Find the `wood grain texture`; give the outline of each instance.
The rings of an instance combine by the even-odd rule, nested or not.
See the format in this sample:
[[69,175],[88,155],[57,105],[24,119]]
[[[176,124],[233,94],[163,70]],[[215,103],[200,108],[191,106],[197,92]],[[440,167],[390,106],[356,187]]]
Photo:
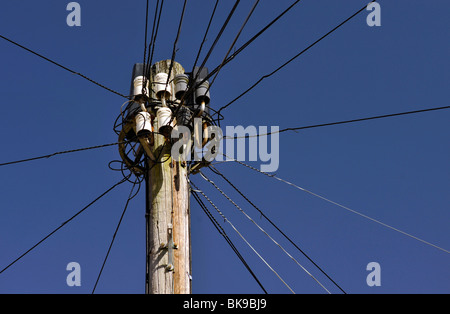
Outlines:
[[[150,168],[147,181],[147,271],[148,275],[146,293],[153,294],[191,294],[190,274],[191,270],[190,235],[189,190],[187,167],[178,161],[174,161],[171,157],[171,142],[159,133],[154,135],[154,145],[151,149],[154,156],[159,158],[160,162],[154,163],[149,161]],[[170,60],[163,60],[152,66],[151,77],[151,83],[156,74],[161,72],[168,73],[170,66]],[[169,258],[168,250],[169,236],[170,230],[175,244],[174,253],[173,270],[168,270]],[[173,66],[169,80],[171,81],[175,75],[184,73],[183,67],[175,62]],[[154,129],[159,130],[158,120],[154,119]],[[156,98],[153,90],[151,97]]]

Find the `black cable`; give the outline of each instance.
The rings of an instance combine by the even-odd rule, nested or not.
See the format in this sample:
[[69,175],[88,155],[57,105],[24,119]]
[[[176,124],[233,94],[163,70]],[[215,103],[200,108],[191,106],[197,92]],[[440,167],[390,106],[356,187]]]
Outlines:
[[[146,3],[146,15],[145,19],[144,42],[144,59],[143,57],[144,70],[145,71],[146,60],[147,46],[148,29],[149,5],[149,0],[147,0]],[[145,72],[143,74],[143,76],[145,76]]]
[[132,195],[135,187],[138,182],[139,181],[135,181],[130,192],[130,194],[126,202],[125,207],[120,218],[117,226],[113,235],[111,242],[99,273],[93,289],[91,294],[94,294],[98,283],[102,274],[105,265],[109,256],[110,252],[115,240],[117,234],[123,219],[128,207],[129,203],[137,194],[136,193],[133,197]]
[[270,219],[251,201],[232,183],[216,168],[211,165],[209,167],[211,171],[222,177],[232,188],[236,191],[253,207],[277,230],[301,253],[319,270],[337,287],[345,294],[347,293],[320,267],[294,242],[281,230],[276,226],[274,222]]
[[169,68],[168,76],[166,84],[166,88],[169,83],[171,74],[173,69],[173,66],[177,50],[177,47],[180,35],[185,13],[186,6],[187,4],[187,0],[184,0],[184,3],[180,19],[178,27],[177,33],[173,46],[171,61]]
[[242,32],[244,28],[253,14],[260,0],[255,0],[255,1],[250,11],[241,27],[239,31],[229,48],[222,62],[219,66],[217,71],[213,79],[210,83],[205,94],[206,95],[215,81],[219,73],[223,67],[231,51],[234,47]]
[[[187,91],[183,95],[180,101],[180,105],[176,109],[172,117],[171,121],[176,117],[180,109],[183,105],[185,99],[190,97],[194,91],[196,87],[200,85],[196,83],[197,80],[211,54],[226,28],[235,12],[241,0],[236,0],[235,4],[229,13],[225,21],[215,39],[204,59],[191,84],[190,82]],[[205,81],[203,79],[202,83]]]
[[218,6],[219,0],[216,0],[212,13],[205,32],[204,36],[199,49],[195,60],[193,65],[192,72],[194,72],[196,66],[201,54],[203,47],[205,43],[213,20]]
[[283,129],[276,132],[272,132],[263,134],[255,135],[247,135],[240,137],[237,136],[233,137],[229,137],[225,136],[224,139],[232,139],[245,138],[267,136],[273,134],[286,132],[291,131],[295,131],[314,128],[344,124],[359,122],[392,117],[422,113],[441,110],[450,109],[450,106],[445,106],[441,107],[437,107],[426,109],[412,111],[397,113],[383,115],[363,118],[356,119],[337,122],[328,123],[313,125]]
[[10,162],[2,163],[1,162],[0,167],[3,166],[15,164],[32,161],[42,159],[50,158],[57,155],[67,154],[72,153],[90,150],[102,148],[106,147],[115,146],[119,144],[122,144],[124,142],[116,142],[118,143],[114,143],[90,147],[77,149],[58,152],[52,154],[36,157],[20,160]]
[[[302,0],[297,0],[286,9],[267,25],[243,45],[235,51],[232,55],[227,58],[225,62],[223,62],[222,67],[224,66],[232,60],[248,46],[255,40],[259,37],[289,11],[297,4]],[[206,78],[207,79],[213,75],[219,70],[219,66],[212,70]]]
[[146,70],[148,65],[146,64],[147,46],[148,28],[149,4],[149,0],[147,0],[146,3],[146,15],[145,20],[144,43],[144,47],[143,66],[143,71],[142,75],[143,77],[142,94],[145,95],[145,88],[147,84]]
[[240,2],[240,0],[236,0],[236,1],[230,12],[227,17],[219,32],[210,48],[201,65],[197,74],[197,75],[194,80],[195,82],[197,79],[199,74],[204,67],[211,54],[226,28],[235,12]]
[[12,262],[0,271],[0,275],[1,274],[10,267],[14,264],[21,259],[35,248],[51,236],[79,215],[111,191],[118,186],[126,181],[127,180],[123,179],[117,183],[107,190],[93,201],[86,206],[81,210],[73,216],[64,222],[57,228],[55,229],[50,233],[25,252]]
[[[191,191],[194,198],[216,228],[216,229],[222,236],[236,255],[246,268],[261,288],[266,294],[268,293],[262,284],[252,270],[238,250],[226,233],[225,231],[211,213],[195,191]],[[195,187],[195,184],[190,183]]]
[[[145,94],[145,86],[147,85],[150,75],[152,64],[154,50],[154,46],[156,41],[156,37],[159,27],[163,3],[161,5],[161,11],[159,11],[159,2],[161,1],[157,0],[153,20],[152,32],[149,45],[148,46],[148,50],[149,54],[148,55],[147,60],[145,60],[145,50],[144,53],[144,62],[143,73],[144,81],[143,79],[144,84],[143,85],[142,94]],[[146,26],[146,40],[147,38],[147,29],[148,13],[149,1],[147,0]],[[156,35],[155,33],[156,21],[158,17],[158,24],[156,30]],[[149,89],[155,93],[152,85]],[[149,100],[152,100],[149,93],[149,95],[147,95]],[[159,19],[158,16],[158,10],[159,12]],[[131,106],[131,103],[128,105]],[[127,110],[129,109],[127,106]]]
[[[205,43],[213,20],[220,0],[216,0],[216,2],[212,11],[209,21],[198,52],[192,68],[192,73],[194,73],[196,67]],[[181,101],[180,99],[180,104],[176,110],[173,116],[176,116],[183,105],[184,99],[193,92],[193,88],[195,85],[195,83],[188,83],[188,87],[187,91],[183,95]],[[195,81],[198,77],[198,76],[201,71],[202,67],[201,67],[194,79]],[[219,120],[221,116],[219,114],[218,119]]]
[[[296,55],[277,68],[277,69],[266,75],[262,77],[254,84],[244,92],[227,104],[219,109],[219,114],[223,110],[228,107],[235,102],[245,95],[261,83],[265,79],[270,77],[279,71],[299,57],[310,49],[318,43],[327,37],[335,31],[367,8],[367,5],[366,5],[331,30],[310,45],[301,51]],[[375,0],[369,3],[376,2]]]
[[79,76],[100,87],[106,90],[122,97],[128,99],[129,97],[124,95],[109,88],[97,82],[82,74],[68,68],[44,56],[20,44],[8,38],[1,35],[0,34],[0,38],[1,38],[25,50],[49,62],[71,73]]
[[[161,17],[164,3],[164,0],[161,0],[161,3],[158,11],[158,6],[160,2],[159,0],[158,0],[156,4],[155,14],[154,19],[151,42],[150,43],[152,47],[151,47],[147,62],[148,66],[147,68],[147,72],[146,76],[150,79],[151,70],[153,59],[155,48],[156,40],[158,35]],[[156,16],[158,13],[158,17],[156,25],[156,30],[155,27]]]

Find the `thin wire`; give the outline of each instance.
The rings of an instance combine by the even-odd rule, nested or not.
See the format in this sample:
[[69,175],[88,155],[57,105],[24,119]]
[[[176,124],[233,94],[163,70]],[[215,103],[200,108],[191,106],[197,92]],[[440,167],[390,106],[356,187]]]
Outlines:
[[203,191],[197,189],[198,191],[216,210],[233,229],[244,241],[253,251],[264,263],[280,280],[294,295],[295,293],[292,289],[281,277],[267,262],[253,247],[237,229],[232,223],[229,219],[226,218],[223,214],[218,208]]
[[221,28],[213,43],[208,52],[201,65],[196,77],[194,80],[195,82],[199,74],[204,67],[211,54],[226,28],[235,12],[240,2],[240,0],[236,0],[235,3],[227,17],[227,18]]
[[205,80],[204,80],[199,84],[195,83],[197,80],[211,54],[220,38],[225,30],[236,10],[241,0],[236,0],[234,5],[227,17],[219,32],[210,48],[196,74],[193,80],[193,84],[189,84],[187,91],[183,95],[179,105],[176,109],[170,121],[171,122],[177,115],[179,111],[183,105],[185,99],[191,96],[197,86],[201,85]]
[[123,142],[119,142],[90,147],[77,149],[58,152],[52,154],[36,157],[20,160],[3,163],[0,164],[0,167],[15,164],[27,162],[36,160],[50,158],[59,155],[72,153],[84,151],[98,149],[107,147],[114,146],[124,143],[126,143],[129,141],[125,141]]
[[243,214],[262,232],[275,244],[289,257],[305,272],[313,279],[329,294],[331,294],[329,290],[325,288],[325,286],[321,283],[302,265],[274,239],[260,226],[238,205],[222,190],[211,180],[204,175],[200,170],[199,172],[203,179],[204,179],[211,184],[229,201]]
[[153,56],[154,54],[156,41],[159,29],[162,12],[164,3],[164,0],[161,1],[161,4],[158,10],[159,0],[158,0],[156,5],[155,16],[154,22],[156,19],[156,15],[158,11],[158,17],[156,28],[155,30],[155,22],[153,25],[151,45],[152,45],[151,49],[151,53],[149,53],[148,60],[147,65],[148,63],[147,73],[146,77],[150,77],[150,74],[153,60]]
[[394,117],[415,114],[436,111],[441,110],[450,109],[450,106],[445,106],[441,107],[437,107],[405,112],[388,114],[370,117],[348,120],[338,122],[326,123],[314,125],[298,127],[282,129],[283,130],[256,135],[250,135],[230,137],[226,136],[225,135],[224,139],[235,139],[257,137],[268,136],[274,134],[282,133],[290,131],[294,131],[295,132],[301,130],[329,126],[345,124],[373,120]]
[[263,213],[261,209],[260,209],[251,201],[227,178],[215,167],[211,164],[209,167],[211,171],[222,177],[228,184],[232,187],[251,205],[278,231],[300,252],[318,269],[337,287],[345,294],[347,293],[320,267],[302,250],[277,226]]
[[133,185],[125,205],[125,207],[120,218],[117,226],[113,235],[111,242],[99,273],[93,289],[91,294],[94,294],[98,283],[102,274],[103,270],[108,258],[113,245],[117,234],[121,224],[124,216],[127,210],[129,203],[136,195],[136,193],[133,197],[133,192],[137,183],[138,183],[138,179],[137,181],[135,181]]
[[177,46],[181,32],[181,30],[184,18],[186,6],[187,4],[187,0],[184,0],[184,3],[181,16],[180,19],[177,33],[176,38],[174,42],[173,47],[171,61],[169,68],[168,76],[165,89],[166,88],[167,90],[167,86],[169,83],[171,74],[173,67],[174,62],[177,50]]
[[[248,89],[233,100],[224,106],[219,109],[219,113],[220,112],[238,100],[249,92],[261,83],[265,79],[270,77],[279,71],[299,57],[310,49],[318,43],[327,37],[335,31],[367,8],[367,5],[366,5],[331,30],[314,42],[306,48],[301,51],[296,55],[277,68],[277,69],[266,75],[262,77]],[[376,2],[375,0],[369,3]]]
[[[247,263],[234,244],[228,236],[223,228],[219,223],[214,217],[200,198],[197,191],[198,189],[192,181],[190,181],[192,194],[194,198],[202,209],[213,224],[218,232],[223,236],[225,240],[240,260],[255,280],[261,288],[266,294],[268,293],[264,287],[250,267]],[[193,186],[197,190],[192,189]],[[223,216],[224,215],[220,213]]]
[[39,245],[55,233],[70,222],[103,197],[115,188],[120,185],[126,181],[124,178],[107,190],[93,201],[86,206],[81,210],[73,216],[64,222],[57,228],[55,229],[42,239],[24,253],[17,258],[7,266],[0,271],[0,275],[1,274],[6,270],[25,256],[29,253]]
[[146,57],[147,51],[147,46],[148,28],[149,4],[149,0],[147,0],[146,3],[146,11],[145,24],[144,47],[143,66],[143,74],[142,72],[143,78],[143,82],[142,91],[141,91],[144,96],[145,93],[145,89],[147,85],[147,79],[146,75],[147,71]]
[[255,1],[250,11],[240,29],[234,40],[230,46],[222,62],[219,66],[217,71],[213,79],[210,83],[205,93],[205,95],[206,95],[215,81],[220,71],[223,67],[228,57],[228,56],[235,45],[241,34],[246,25],[253,14],[256,8],[260,1],[261,0],[255,0]]
[[[228,57],[224,63],[221,65],[224,66],[232,60],[248,46],[255,40],[259,37],[289,11],[297,4],[302,0],[297,0],[286,9],[267,25],[260,31],[249,40],[232,54],[232,55]],[[219,67],[216,67],[215,69],[211,71],[206,79],[207,79],[216,73],[219,69]]]
[[147,79],[148,79],[148,74],[152,65],[150,60],[151,58],[150,56],[154,38],[155,32],[156,22],[158,14],[159,4],[159,0],[157,0],[155,9],[155,13],[153,19],[153,21],[152,32],[148,49],[149,54],[146,61],[144,61],[145,69],[144,77]]
[[4,36],[0,35],[0,39],[1,38],[25,50],[49,62],[71,73],[79,76],[100,87],[106,90],[124,98],[128,98],[130,97],[124,95],[109,88],[95,81],[84,75],[66,67],[42,55],[18,43]]
[[203,47],[205,43],[213,20],[219,3],[219,0],[216,0],[213,10],[211,14],[210,19],[207,26],[203,39],[198,52],[194,63],[192,72],[194,72],[194,70],[200,57]]
[[[248,168],[270,177],[294,187],[295,188],[310,194],[325,201],[342,208],[350,212],[358,215],[371,221],[393,230],[425,244],[431,246],[440,250],[447,253],[450,253],[450,251],[417,237],[410,234],[387,224],[375,219],[343,205],[328,199],[324,197],[292,183],[276,176],[265,172],[244,163],[235,159],[232,159],[236,162]],[[224,155],[228,158],[230,157]]]

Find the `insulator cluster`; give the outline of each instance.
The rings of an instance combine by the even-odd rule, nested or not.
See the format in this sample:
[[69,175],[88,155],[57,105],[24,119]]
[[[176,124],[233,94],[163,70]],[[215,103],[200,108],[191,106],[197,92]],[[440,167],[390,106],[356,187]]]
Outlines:
[[[167,73],[155,73],[152,78],[145,75],[146,70],[143,64],[135,64],[133,69],[131,89],[130,88],[132,98],[123,114],[127,123],[134,120],[135,126],[126,137],[129,139],[155,132],[163,135],[169,137],[174,126],[185,126],[192,130],[194,126],[194,118],[201,118],[204,125],[208,126],[214,123],[210,114],[211,110],[210,103],[210,85],[207,79],[209,69],[196,67],[192,73],[183,73],[175,75],[171,80]],[[156,131],[154,125],[155,118],[157,119],[158,128]]]

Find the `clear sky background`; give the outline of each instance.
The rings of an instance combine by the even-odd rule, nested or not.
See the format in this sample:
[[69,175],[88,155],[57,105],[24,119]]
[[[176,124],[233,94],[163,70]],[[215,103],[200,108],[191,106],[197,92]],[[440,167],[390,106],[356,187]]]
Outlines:
[[[448,105],[450,92],[448,1],[440,0],[380,1],[382,12],[382,27],[367,27],[365,11],[224,111],[223,125],[295,127]],[[449,111],[427,113],[280,134],[280,165],[277,176],[343,205],[445,249],[450,250],[449,223],[450,219],[449,166],[450,150]],[[224,163],[216,166],[337,283],[348,293],[450,293],[450,255],[442,251],[280,182],[234,163]],[[0,129],[3,136],[0,163],[79,148],[116,142],[117,138],[112,128],[124,99],[0,39],[2,118]],[[128,94],[132,67],[143,60],[145,13],[145,1],[79,1],[82,11],[82,27],[66,26],[66,1],[3,1],[0,7],[0,33],[123,94]],[[0,168],[0,269],[7,265],[122,178],[120,173],[111,171],[107,163],[119,158],[117,148],[110,147]],[[131,184],[124,183],[0,275],[0,293],[91,293],[130,190]],[[362,7],[368,1],[350,0],[304,0],[222,70],[211,90],[212,107],[221,107]],[[263,292],[192,199],[192,272],[194,293],[259,293]],[[96,293],[144,293],[145,257],[145,199],[142,189],[128,209],[97,288]],[[192,180],[213,200],[227,217],[296,293],[327,293],[321,287],[200,176],[191,176]],[[191,69],[215,1],[189,1],[175,60]],[[332,293],[342,293],[219,177],[205,169],[211,178]],[[170,59],[183,1],[169,0],[165,4],[154,60]],[[291,293],[286,287],[248,247],[226,223],[218,219],[269,293]],[[237,43],[238,48],[293,2],[289,0],[266,1],[260,3]],[[210,69],[219,65],[254,2],[246,0],[242,2],[207,64]],[[206,47],[210,46],[235,1],[221,1]],[[81,266],[82,287],[68,287],[66,265],[77,261]],[[366,265],[375,261],[381,265],[381,287],[368,287]],[[151,17],[156,2],[151,0]],[[261,162],[247,162],[259,168]]]

